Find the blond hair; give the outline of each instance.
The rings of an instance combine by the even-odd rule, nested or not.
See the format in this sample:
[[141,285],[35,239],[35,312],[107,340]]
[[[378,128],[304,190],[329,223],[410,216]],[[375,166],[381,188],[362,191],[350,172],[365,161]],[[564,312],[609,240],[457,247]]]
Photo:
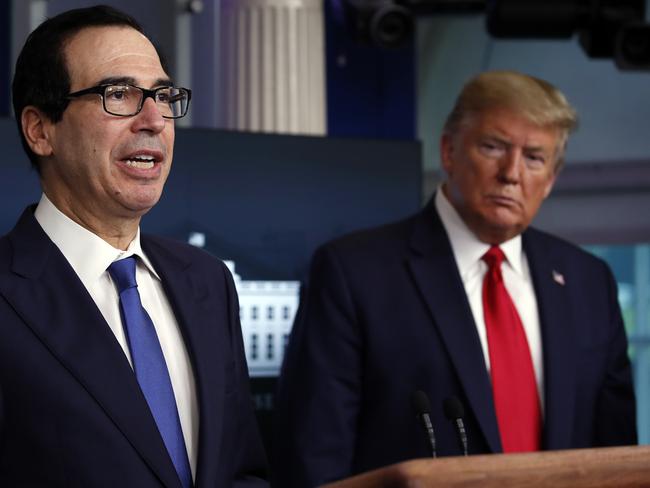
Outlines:
[[562,167],[564,154],[569,134],[577,127],[577,113],[564,96],[556,87],[544,80],[513,71],[492,71],[479,74],[467,82],[458,97],[454,107],[448,116],[443,129],[445,134],[454,135],[470,117],[498,108],[510,109],[540,127],[555,129],[559,131],[558,147],[556,153],[556,172]]

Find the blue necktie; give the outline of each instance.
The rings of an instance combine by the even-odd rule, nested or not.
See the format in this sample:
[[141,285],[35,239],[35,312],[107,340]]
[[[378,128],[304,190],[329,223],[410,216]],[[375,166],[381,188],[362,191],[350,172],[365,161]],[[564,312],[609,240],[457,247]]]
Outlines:
[[192,484],[191,472],[171,382],[160,344],[152,321],[142,305],[135,276],[136,258],[132,256],[127,258],[113,262],[108,269],[119,293],[122,318],[137,379],[184,488],[191,488]]

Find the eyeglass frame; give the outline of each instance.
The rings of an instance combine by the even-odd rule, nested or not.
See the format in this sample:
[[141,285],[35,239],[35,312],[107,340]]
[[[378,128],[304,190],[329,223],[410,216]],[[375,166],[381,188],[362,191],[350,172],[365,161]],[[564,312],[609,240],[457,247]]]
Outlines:
[[[191,90],[183,87],[170,86],[163,86],[153,89],[148,89],[129,83],[103,83],[98,85],[70,93],[66,97],[67,100],[72,100],[88,94],[99,94],[102,100],[102,106],[105,112],[113,116],[126,117],[131,117],[140,113],[147,98],[151,98],[157,104],[155,96],[158,91],[173,88],[185,90],[187,93],[187,103],[185,111],[182,115],[176,117],[172,116],[160,115],[164,118],[173,120],[182,118],[188,113],[191,96]],[[105,91],[109,87],[115,86],[128,86],[140,90],[143,94],[136,112],[129,114],[119,114],[109,111],[106,107]]]

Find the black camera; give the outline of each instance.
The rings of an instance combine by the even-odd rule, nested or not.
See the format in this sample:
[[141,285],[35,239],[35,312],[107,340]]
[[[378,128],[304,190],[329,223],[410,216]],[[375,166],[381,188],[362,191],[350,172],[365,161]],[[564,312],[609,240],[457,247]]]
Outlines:
[[495,37],[506,38],[568,38],[577,33],[580,45],[588,56],[595,58],[613,58],[619,69],[650,69],[650,24],[645,23],[645,0],[489,0],[486,5],[486,22],[489,33]]
[[392,0],[348,0],[346,4],[348,12],[347,17],[357,38],[385,48],[398,48],[411,38],[414,30],[414,17],[411,10]]
[[623,70],[650,70],[650,25],[645,23],[633,23],[623,26],[618,32],[615,45],[614,58],[617,67]]

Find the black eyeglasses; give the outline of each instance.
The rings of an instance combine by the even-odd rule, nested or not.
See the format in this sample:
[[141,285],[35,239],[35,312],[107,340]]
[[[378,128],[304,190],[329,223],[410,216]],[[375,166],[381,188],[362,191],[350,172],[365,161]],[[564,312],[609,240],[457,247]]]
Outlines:
[[191,97],[191,90],[179,87],[165,86],[151,90],[124,83],[120,84],[103,84],[68,94],[66,98],[73,99],[89,94],[99,94],[103,102],[103,108],[108,114],[119,116],[134,116],[140,112],[146,98],[152,98],[156,104],[163,118],[174,119],[181,118],[187,114]]

